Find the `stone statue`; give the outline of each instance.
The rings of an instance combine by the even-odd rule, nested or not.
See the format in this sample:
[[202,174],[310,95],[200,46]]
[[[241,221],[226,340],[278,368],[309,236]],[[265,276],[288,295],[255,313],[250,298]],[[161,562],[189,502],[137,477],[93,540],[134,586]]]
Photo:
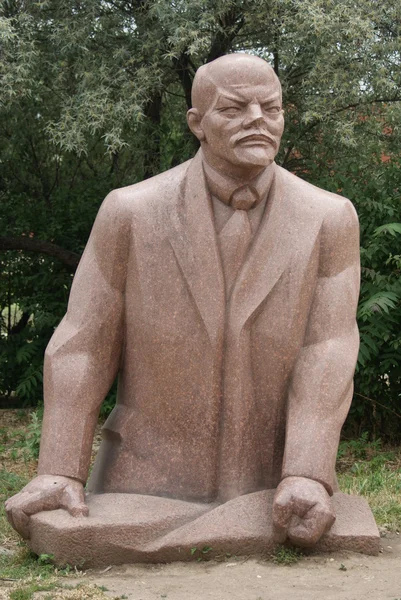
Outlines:
[[[172,560],[189,558],[189,549],[203,543],[240,553],[268,547],[271,539],[309,546],[325,539],[337,516],[346,502],[336,486],[335,463],[340,431],[350,405],[359,340],[355,317],[359,287],[359,235],[356,211],[347,199],[314,187],[274,164],[284,126],[280,83],[272,68],[262,58],[232,53],[199,68],[193,84],[193,108],[188,111],[188,125],[202,146],[194,159],[148,180],[110,193],[102,205],[73,283],[67,312],[48,345],[45,362],[45,409],[38,476],[6,504],[9,520],[37,552],[54,552],[57,561],[87,559],[90,564],[136,560]],[[94,433],[100,405],[118,373],[118,401],[103,429],[103,439],[88,486],[89,496],[84,497]],[[364,525],[371,544],[365,551],[377,552],[378,535],[367,505]],[[92,547],[90,558],[82,547]]]

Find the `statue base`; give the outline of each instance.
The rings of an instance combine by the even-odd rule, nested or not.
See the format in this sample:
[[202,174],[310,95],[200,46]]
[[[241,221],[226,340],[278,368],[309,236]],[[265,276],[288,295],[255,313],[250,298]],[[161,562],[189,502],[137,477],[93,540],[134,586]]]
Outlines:
[[[222,505],[212,504],[200,504],[160,497],[131,494],[88,494],[86,500],[89,510],[89,517],[73,517],[63,510],[41,512],[31,518],[29,543],[32,550],[39,555],[43,553],[53,555],[56,565],[76,565],[87,568],[138,562],[152,563],[194,560],[199,557],[208,558],[266,554],[272,552],[277,544],[273,539],[272,512],[273,490],[266,490],[238,497]],[[377,556],[380,546],[380,536],[371,511],[365,499],[336,492],[332,498],[336,514],[336,520],[330,531],[321,538],[313,550],[321,552],[347,550]]]

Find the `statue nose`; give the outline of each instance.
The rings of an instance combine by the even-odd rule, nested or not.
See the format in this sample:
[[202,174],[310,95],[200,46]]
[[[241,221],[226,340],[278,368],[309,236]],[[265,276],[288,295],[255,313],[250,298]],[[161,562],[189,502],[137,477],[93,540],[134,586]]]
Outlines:
[[265,119],[260,105],[253,105],[249,106],[248,110],[243,122],[243,126],[246,128],[253,126],[258,126],[264,123]]

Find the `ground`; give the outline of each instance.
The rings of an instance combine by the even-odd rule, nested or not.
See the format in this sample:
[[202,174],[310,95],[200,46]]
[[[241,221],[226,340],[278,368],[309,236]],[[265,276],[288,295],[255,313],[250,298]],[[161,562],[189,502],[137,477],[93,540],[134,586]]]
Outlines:
[[[231,559],[224,562],[178,563],[170,565],[147,566],[143,565],[131,565],[87,572],[84,576],[63,578],[58,580],[61,585],[73,586],[72,590],[61,589],[33,594],[35,598],[69,598],[75,600],[90,598],[126,598],[130,600],[259,600],[365,600],[401,600],[401,539],[394,533],[388,533],[383,539],[383,552],[377,557],[370,557],[352,553],[337,553],[330,556],[308,556],[291,565],[279,564],[260,559]],[[10,599],[10,593],[16,590],[18,584],[14,582],[3,582],[5,587],[0,592],[0,599]],[[12,600],[21,600],[16,595]]]
[[[51,557],[44,555],[38,558],[31,554],[8,525],[2,511],[0,515],[0,600],[49,600],[58,599],[81,600],[114,598],[136,600],[279,600],[401,600],[401,471],[401,450],[385,448],[377,441],[372,443],[363,438],[341,444],[338,467],[341,490],[365,495],[371,505],[382,535],[382,551],[378,557],[369,557],[354,553],[303,556],[286,549],[278,548],[274,555],[262,558],[226,557],[221,562],[207,561],[207,553],[201,561],[168,565],[129,565],[85,572],[75,570],[68,566],[62,570],[55,569],[51,563]],[[31,413],[24,411],[0,411],[0,501],[16,492],[34,475],[40,428],[40,424]]]
[[130,600],[154,600],[164,598],[168,600],[262,600],[335,600],[401,600],[401,539],[395,533],[383,539],[383,553],[378,557],[368,557],[353,553],[336,554],[329,557],[315,556],[307,557],[292,565],[279,565],[263,560],[250,559],[218,563],[214,562],[165,565],[147,567],[135,565],[112,569],[103,574],[95,573],[87,575],[87,579],[107,588],[107,594],[113,597],[127,596]]

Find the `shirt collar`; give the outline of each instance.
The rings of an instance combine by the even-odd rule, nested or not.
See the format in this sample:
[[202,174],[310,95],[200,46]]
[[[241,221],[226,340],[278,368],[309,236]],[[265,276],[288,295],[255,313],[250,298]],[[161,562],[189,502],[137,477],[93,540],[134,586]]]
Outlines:
[[247,181],[241,181],[223,174],[210,166],[203,156],[203,167],[209,191],[214,196],[224,203],[229,205],[232,194],[237,189],[245,185],[249,185],[252,189],[256,191],[258,203],[267,197],[273,177],[273,164],[266,167],[258,176],[251,180]]

